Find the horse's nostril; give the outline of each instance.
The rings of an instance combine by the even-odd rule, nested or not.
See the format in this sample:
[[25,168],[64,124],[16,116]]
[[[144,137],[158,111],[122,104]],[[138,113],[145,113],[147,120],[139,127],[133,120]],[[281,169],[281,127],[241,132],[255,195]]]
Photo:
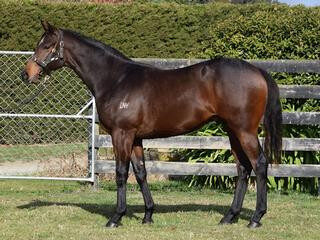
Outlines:
[[24,70],[22,70],[21,73],[21,78],[23,81],[27,81],[28,79],[28,75],[26,71]]

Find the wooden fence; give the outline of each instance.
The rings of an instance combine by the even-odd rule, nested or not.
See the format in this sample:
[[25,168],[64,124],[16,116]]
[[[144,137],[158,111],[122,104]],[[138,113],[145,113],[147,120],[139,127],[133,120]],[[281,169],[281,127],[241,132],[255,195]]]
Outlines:
[[[148,161],[146,165],[148,173],[175,175],[204,175],[233,176],[237,175],[235,164],[208,163],[210,164],[200,163],[172,162]],[[145,140],[143,142],[144,148],[187,149],[230,149],[229,141],[227,137],[214,136],[210,137],[188,136],[178,136],[169,138]],[[305,73],[320,73],[320,61],[304,61],[282,60],[276,60],[274,61],[249,61],[253,64],[270,72]],[[282,164],[269,166],[269,176],[285,177],[318,177],[320,183],[320,165],[293,165]],[[302,85],[280,85],[280,98],[320,99],[320,86]],[[283,138],[283,151],[320,151],[320,138]],[[283,112],[283,124],[306,125],[320,125],[320,112]],[[178,68],[199,62],[202,60],[168,59],[135,59],[138,61],[164,68]],[[115,161],[96,160],[95,173],[115,173]],[[103,147],[111,148],[112,145],[110,136],[104,135],[95,135],[96,149]]]

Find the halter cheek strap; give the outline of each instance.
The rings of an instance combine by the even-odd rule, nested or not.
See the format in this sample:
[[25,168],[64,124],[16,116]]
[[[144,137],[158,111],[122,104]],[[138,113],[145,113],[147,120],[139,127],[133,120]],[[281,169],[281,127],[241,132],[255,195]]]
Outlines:
[[[38,59],[34,54],[31,58],[31,60],[38,64],[40,66],[44,69],[50,63],[57,60],[64,60],[64,54],[63,56],[64,48],[63,35],[62,31],[60,31],[59,44],[57,44],[56,45],[46,57],[44,60],[42,60]],[[57,47],[59,45],[59,49],[57,52]]]

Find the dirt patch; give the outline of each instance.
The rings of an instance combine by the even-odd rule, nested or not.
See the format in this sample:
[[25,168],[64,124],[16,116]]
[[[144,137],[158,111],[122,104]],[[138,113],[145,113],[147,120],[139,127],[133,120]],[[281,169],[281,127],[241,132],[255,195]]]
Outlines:
[[23,175],[45,176],[50,177],[82,177],[87,175],[88,162],[87,161],[87,156],[84,155],[82,156],[77,155],[77,157],[74,156],[66,158],[65,157],[59,158],[51,158],[48,160],[21,161],[0,163],[0,175],[8,176]]
[[[26,162],[22,161],[8,162],[0,163],[0,175],[7,176],[25,176],[30,175],[35,176],[58,177],[86,177],[88,174],[88,163],[87,154],[73,156],[66,158],[67,157],[59,158],[52,158],[48,160],[38,160]],[[158,175],[148,174],[148,181],[151,182],[167,180],[169,176],[165,175]],[[115,174],[100,174],[99,177],[101,180],[114,181],[115,179]],[[129,173],[128,183],[136,183],[135,177],[133,173]]]
[[39,163],[41,167],[40,168],[41,170],[38,175],[53,177],[84,177],[88,175],[88,156],[84,154],[82,155],[77,154],[77,157],[74,153],[71,157],[55,158],[49,159],[51,160],[42,161]]
[[36,172],[42,171],[41,170],[40,161],[31,161],[29,162],[17,161],[15,162],[8,162],[0,163],[0,175],[30,175]]

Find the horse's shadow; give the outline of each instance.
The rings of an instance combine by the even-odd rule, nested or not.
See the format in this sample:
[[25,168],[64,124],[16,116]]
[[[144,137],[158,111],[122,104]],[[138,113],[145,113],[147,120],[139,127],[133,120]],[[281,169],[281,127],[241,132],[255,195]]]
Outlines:
[[[67,206],[78,207],[86,211],[94,214],[98,214],[109,219],[114,213],[115,209],[115,205],[109,204],[102,204],[82,203],[60,202],[55,202],[35,200],[27,204],[16,207],[22,209],[35,209],[40,207],[55,206]],[[155,206],[155,213],[162,213],[185,212],[196,212],[200,211],[205,212],[215,212],[221,214],[221,217],[227,212],[230,206],[210,204],[211,205],[192,204],[166,205],[159,204]],[[145,210],[144,205],[128,205],[127,208],[128,210],[126,214],[127,217],[132,218],[138,219],[140,218],[133,214],[138,213],[144,213]],[[253,210],[245,208],[243,208],[241,213],[238,218],[249,221],[252,214],[253,214]]]

